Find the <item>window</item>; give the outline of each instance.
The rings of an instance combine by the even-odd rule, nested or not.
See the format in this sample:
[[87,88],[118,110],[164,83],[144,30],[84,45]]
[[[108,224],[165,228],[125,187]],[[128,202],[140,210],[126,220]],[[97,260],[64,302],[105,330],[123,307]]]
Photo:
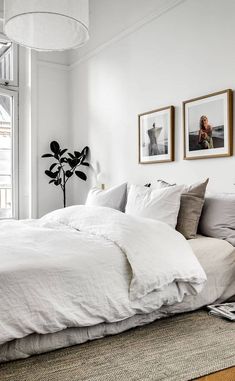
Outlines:
[[6,40],[1,40],[0,38],[0,85],[17,86],[18,86],[18,50],[16,44],[14,44]]
[[16,74],[18,70],[18,60],[14,44],[0,39],[0,219],[5,218],[17,218],[18,212],[18,85],[18,77]]

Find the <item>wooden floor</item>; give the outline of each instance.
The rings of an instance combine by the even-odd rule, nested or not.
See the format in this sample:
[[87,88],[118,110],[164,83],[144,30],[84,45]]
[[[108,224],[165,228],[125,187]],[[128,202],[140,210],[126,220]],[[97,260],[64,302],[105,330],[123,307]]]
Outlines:
[[228,369],[206,376],[202,377],[194,381],[235,381],[235,367],[233,367]]

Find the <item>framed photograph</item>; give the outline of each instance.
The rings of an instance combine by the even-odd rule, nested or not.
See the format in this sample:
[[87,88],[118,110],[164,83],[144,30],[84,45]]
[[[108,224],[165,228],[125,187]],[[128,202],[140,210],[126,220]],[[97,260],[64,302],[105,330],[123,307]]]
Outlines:
[[233,147],[233,106],[232,101],[233,95],[232,90],[228,89],[223,91],[196,98],[183,102],[183,113],[184,135],[184,159],[199,159],[220,157],[232,155]]
[[174,107],[172,106],[167,107],[151,111],[138,115],[139,127],[139,163],[143,164],[166,162],[174,161]]

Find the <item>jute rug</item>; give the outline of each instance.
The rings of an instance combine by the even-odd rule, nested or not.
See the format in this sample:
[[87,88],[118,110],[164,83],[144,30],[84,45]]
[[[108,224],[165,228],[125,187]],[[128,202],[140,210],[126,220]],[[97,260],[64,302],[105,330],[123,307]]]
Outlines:
[[91,342],[23,360],[13,362],[0,365],[0,381],[6,381],[123,381],[143,381],[147,380],[162,381],[186,381],[230,367],[235,365],[235,324],[218,318],[209,316],[206,311],[193,312],[158,321],[143,327],[137,328],[124,333]]

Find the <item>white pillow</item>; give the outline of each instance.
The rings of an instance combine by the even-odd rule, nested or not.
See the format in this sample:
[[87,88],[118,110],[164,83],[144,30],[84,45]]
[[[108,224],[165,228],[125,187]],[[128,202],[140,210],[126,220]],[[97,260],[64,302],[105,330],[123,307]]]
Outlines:
[[125,212],[128,214],[159,220],[166,223],[172,227],[175,228],[177,221],[178,214],[180,206],[181,194],[185,186],[182,185],[174,186],[162,189],[152,189],[136,185],[132,185],[129,190],[126,208]]
[[86,205],[91,206],[102,206],[111,208],[116,209],[123,212],[125,209],[127,194],[127,184],[125,183],[120,185],[119,185],[106,190],[102,190],[96,187],[93,188],[89,191],[86,202]]

